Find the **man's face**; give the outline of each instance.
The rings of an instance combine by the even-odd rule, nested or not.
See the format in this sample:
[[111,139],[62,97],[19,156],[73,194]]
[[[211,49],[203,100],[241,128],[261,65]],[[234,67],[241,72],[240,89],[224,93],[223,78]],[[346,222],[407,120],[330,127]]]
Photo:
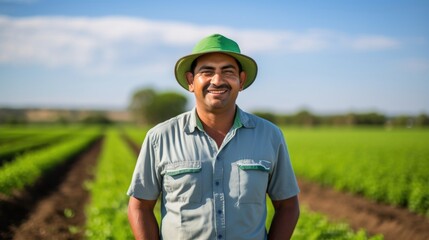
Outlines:
[[231,108],[235,109],[235,102],[239,92],[243,87],[245,80],[245,72],[240,73],[238,65],[235,59],[229,55],[218,53],[209,53],[198,58],[194,73],[188,72],[186,76],[189,84],[189,90],[195,94],[197,107],[201,107],[210,112],[215,112],[221,110],[227,110]]

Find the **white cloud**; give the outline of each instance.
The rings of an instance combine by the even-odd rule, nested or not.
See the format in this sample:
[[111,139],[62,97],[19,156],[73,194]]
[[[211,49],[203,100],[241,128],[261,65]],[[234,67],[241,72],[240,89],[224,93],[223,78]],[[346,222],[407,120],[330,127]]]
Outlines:
[[0,64],[37,64],[50,67],[67,66],[90,69],[105,69],[120,65],[126,66],[134,64],[150,63],[168,55],[163,49],[176,49],[189,51],[200,38],[214,32],[222,33],[238,41],[243,51],[248,54],[271,52],[279,53],[298,52],[311,52],[329,50],[339,48],[366,50],[376,50],[397,47],[399,44],[397,40],[382,36],[370,36],[346,37],[341,33],[323,30],[310,30],[303,32],[297,32],[282,30],[273,31],[261,30],[238,29],[222,26],[203,26],[187,23],[155,21],[140,18],[122,17],[104,17],[96,18],[74,17],[27,17],[19,18],[0,16]]
[[362,36],[364,37],[359,37],[351,41],[352,45],[352,47],[358,50],[378,50],[394,48],[399,46],[400,45],[398,41],[397,40],[382,36]]
[[297,33],[289,31],[275,31],[253,30],[235,30],[227,35],[238,41],[243,49],[249,52],[308,52],[319,51],[327,48],[329,44],[325,32],[321,31],[311,30],[305,33]]

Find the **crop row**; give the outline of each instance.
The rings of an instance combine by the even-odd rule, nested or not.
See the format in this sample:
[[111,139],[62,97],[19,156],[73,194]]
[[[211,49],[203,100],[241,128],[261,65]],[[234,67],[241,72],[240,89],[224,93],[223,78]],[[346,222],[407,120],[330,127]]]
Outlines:
[[14,127],[8,126],[1,126],[0,129],[1,134],[0,137],[0,145],[11,142],[18,141],[23,138],[28,137],[39,135],[47,129],[49,130],[47,131],[51,131],[55,128],[51,126],[48,128],[41,129],[40,127],[32,126],[12,126]]
[[15,126],[11,127],[11,126],[4,125],[0,127],[0,133],[1,131],[0,140],[0,145],[7,144],[24,140],[35,137],[37,137],[53,133],[68,131],[72,130],[72,131],[83,127],[83,125],[70,125],[66,126],[62,125],[31,125]]
[[73,137],[68,139],[41,149],[27,152],[24,154],[19,156],[11,162],[5,163],[0,169],[0,192],[4,194],[9,194],[14,190],[18,190],[23,188],[26,186],[31,185],[44,174],[54,169],[55,167],[79,153],[99,136],[101,132],[99,128],[89,128],[80,132]]
[[36,149],[58,141],[64,140],[78,130],[81,127],[64,127],[66,128],[50,129],[52,130],[44,129],[22,129],[17,132],[5,131],[5,133],[2,133],[2,140],[3,140],[0,144],[0,164],[6,160],[9,160],[17,155],[27,151]]
[[96,169],[94,181],[88,185],[91,196],[91,201],[86,208],[87,221],[85,234],[88,239],[132,239],[132,234],[128,224],[127,213],[128,197],[125,192],[130,183],[132,174],[136,160],[135,154],[121,137],[117,129],[110,129],[106,132],[106,136],[102,146],[102,151]]
[[332,186],[337,189],[363,195],[374,200],[405,207],[412,211],[429,215],[429,149],[428,145],[429,129],[406,129],[400,130],[372,129],[314,129],[308,130],[283,128],[286,136],[296,174],[301,177],[327,185]]
[[138,127],[131,125],[127,125],[129,126],[124,126],[122,129],[123,134],[133,141],[135,145],[140,147],[141,145],[142,144],[147,132],[150,129],[147,127]]

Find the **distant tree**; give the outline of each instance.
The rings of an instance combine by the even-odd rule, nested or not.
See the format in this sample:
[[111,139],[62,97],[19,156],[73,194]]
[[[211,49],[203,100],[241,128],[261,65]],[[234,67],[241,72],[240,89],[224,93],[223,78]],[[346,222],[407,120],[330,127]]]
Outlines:
[[101,113],[93,113],[91,114],[82,120],[82,123],[89,124],[103,124],[108,125],[106,124],[111,124],[113,123],[105,114]]
[[61,116],[57,118],[56,122],[60,124],[66,125],[70,123],[71,122],[70,119],[63,116]]
[[187,98],[179,93],[171,92],[165,92],[155,95],[154,101],[149,105],[147,106],[145,118],[149,123],[153,124],[161,122],[173,117],[179,114],[185,112],[187,103]]
[[423,114],[418,115],[416,118],[416,125],[421,126],[429,126],[429,116],[425,114],[421,113]]
[[155,90],[154,90],[150,88],[144,88],[146,89],[141,89],[135,92],[132,97],[130,102],[129,109],[131,112],[136,122],[142,124],[147,124],[147,120],[144,118],[147,114],[147,109],[148,109],[150,105],[152,105],[155,99],[156,94]]
[[408,115],[400,115],[392,117],[389,120],[389,124],[392,126],[408,127],[412,127],[416,126],[421,127],[429,126],[429,116],[423,113],[416,116]]
[[271,122],[275,124],[278,124],[277,117],[274,113],[266,112],[261,112],[257,111],[252,113]]
[[306,110],[302,110],[298,112],[292,118],[294,123],[296,124],[308,126],[317,125],[319,122],[318,117],[314,115],[310,112]]
[[138,123],[143,124],[155,124],[161,122],[179,114],[185,111],[187,103],[187,98],[179,93],[171,92],[166,92],[158,93],[154,90],[150,88],[146,88],[137,91],[133,94],[129,108],[134,118]]
[[26,124],[28,121],[24,110],[8,108],[0,108],[0,124]]
[[411,123],[413,122],[412,117],[407,115],[399,115],[390,119],[389,123],[393,126],[398,126],[405,127]]
[[386,117],[383,115],[378,113],[372,112],[368,113],[355,114],[356,119],[355,124],[360,125],[381,125],[385,124],[386,120]]

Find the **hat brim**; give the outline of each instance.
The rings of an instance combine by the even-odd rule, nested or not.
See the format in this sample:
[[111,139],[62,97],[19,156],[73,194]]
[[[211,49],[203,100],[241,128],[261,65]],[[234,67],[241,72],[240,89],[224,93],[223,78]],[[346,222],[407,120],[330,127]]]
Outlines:
[[243,72],[246,72],[246,80],[243,89],[245,89],[251,85],[255,81],[257,74],[258,70],[257,63],[251,58],[245,55],[234,52],[222,51],[209,51],[207,52],[197,53],[184,56],[177,61],[175,67],[175,76],[178,83],[185,89],[189,91],[189,85],[186,78],[186,73],[190,71],[191,69],[192,62],[199,57],[206,54],[211,53],[217,53],[215,52],[226,54],[231,56],[235,58],[241,64]]

